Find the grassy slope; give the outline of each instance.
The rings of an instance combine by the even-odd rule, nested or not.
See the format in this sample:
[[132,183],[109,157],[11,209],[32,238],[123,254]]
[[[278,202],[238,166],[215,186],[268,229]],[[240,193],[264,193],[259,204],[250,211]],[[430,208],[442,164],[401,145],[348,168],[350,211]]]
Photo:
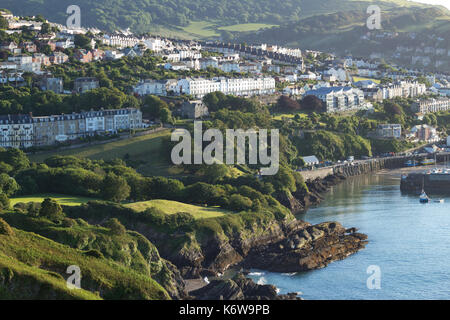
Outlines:
[[277,27],[278,25],[259,23],[247,23],[245,24],[239,24],[228,26],[219,27],[218,29],[221,30],[225,30],[227,31],[238,32],[257,31],[261,29],[266,28]]
[[95,200],[97,199],[92,198],[76,196],[56,194],[35,194],[37,195],[22,196],[9,199],[12,207],[17,203],[23,202],[24,203],[33,202],[37,202],[41,203],[45,198],[50,198],[56,200],[60,205],[71,206],[77,206],[81,204],[86,203],[89,201]]
[[180,212],[185,212],[189,213],[193,215],[195,219],[200,219],[218,217],[223,216],[231,212],[219,208],[213,207],[204,207],[182,203],[181,202],[166,200],[151,200],[147,201],[132,203],[124,206],[130,208],[139,212],[151,207],[154,207],[162,211],[167,214],[174,214]]
[[[78,250],[63,245],[30,232],[14,229],[15,235],[11,236],[0,235],[0,289],[0,298],[16,298],[33,299],[37,298],[52,299],[70,299],[74,298],[85,299],[100,298],[93,292],[101,292],[101,297],[108,299],[168,299],[169,297],[164,289],[157,283],[149,277],[138,273],[129,268],[121,266],[116,263],[100,258],[89,257]],[[67,289],[64,277],[69,276],[64,273],[69,265],[76,265],[80,267],[82,274],[81,287],[85,290],[79,291],[72,291]]]
[[29,155],[30,160],[34,162],[41,162],[53,155],[69,155],[96,160],[102,159],[109,160],[118,158],[123,159],[127,153],[136,165],[138,171],[146,175],[164,175],[169,173],[169,165],[163,156],[160,151],[162,146],[163,138],[169,136],[169,131],[162,131],[153,134],[97,145],[59,151],[47,152],[34,155]]

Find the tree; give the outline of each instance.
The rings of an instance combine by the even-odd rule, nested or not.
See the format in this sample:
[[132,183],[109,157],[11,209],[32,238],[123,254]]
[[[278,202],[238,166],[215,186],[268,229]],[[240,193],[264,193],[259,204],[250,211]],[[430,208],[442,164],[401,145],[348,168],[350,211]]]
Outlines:
[[285,111],[290,112],[300,110],[300,104],[296,101],[284,95],[280,97],[277,102],[277,109],[281,111]]
[[304,97],[301,102],[301,108],[306,111],[317,112],[324,112],[326,108],[325,109],[324,103],[320,99],[313,95],[309,95],[305,97]]
[[76,34],[74,38],[74,43],[75,47],[85,49],[91,49],[91,40],[88,36],[81,34]]
[[109,228],[114,235],[123,235],[126,233],[126,229],[120,222],[117,218],[111,218],[105,223],[105,227]]
[[39,212],[39,216],[48,218],[49,219],[53,221],[58,221],[63,220],[64,216],[62,208],[57,201],[54,200],[49,198],[46,198],[42,203]]
[[3,173],[1,174],[0,175],[0,192],[4,193],[6,196],[10,196],[17,192],[18,189],[19,191],[19,186],[14,178],[10,177],[7,173]]
[[160,112],[160,116],[161,122],[166,123],[170,123],[171,125],[174,121],[172,116],[172,112],[167,108],[162,108]]
[[0,29],[7,29],[9,25],[8,21],[7,20],[7,19],[2,16],[0,16]]
[[51,27],[49,23],[43,23],[41,27],[41,33],[43,34],[47,34],[51,32]]
[[126,180],[123,178],[114,174],[115,173],[109,172],[106,176],[103,181],[101,191],[102,197],[106,200],[117,202],[123,201],[129,197],[131,189]]
[[145,97],[144,101],[144,105],[142,109],[143,113],[153,118],[159,118],[161,114],[161,110],[164,108],[168,108],[168,106],[166,102],[162,100],[158,97],[153,95],[149,95]]

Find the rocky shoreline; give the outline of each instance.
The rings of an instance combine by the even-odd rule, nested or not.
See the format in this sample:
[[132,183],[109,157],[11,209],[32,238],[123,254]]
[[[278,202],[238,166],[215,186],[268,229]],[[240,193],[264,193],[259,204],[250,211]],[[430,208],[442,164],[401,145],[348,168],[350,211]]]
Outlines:
[[[297,220],[281,227],[283,234],[276,237],[268,238],[258,243],[248,244],[246,251],[238,250],[242,255],[231,264],[242,270],[255,269],[261,269],[266,271],[283,273],[307,271],[326,267],[331,262],[344,259],[364,248],[367,243],[367,235],[357,232],[356,228],[345,229],[339,222],[327,222],[315,225],[301,220]],[[269,285],[259,285],[247,278],[241,272],[235,278],[214,280],[205,286],[189,293],[190,298],[205,300],[217,299],[234,300],[301,300],[295,292],[284,295],[277,295],[276,287]],[[323,194],[332,187],[347,179],[347,175],[342,173],[328,176],[324,178],[306,182],[309,191],[307,194],[293,193],[291,198],[279,198],[278,200],[295,214],[302,213],[312,206],[318,205],[323,199]],[[199,271],[202,276],[215,276],[218,272],[210,269]],[[224,254],[222,258],[228,255]],[[242,248],[242,244],[238,246]]]
[[284,194],[278,196],[277,200],[282,204],[288,208],[294,214],[305,213],[310,207],[315,206],[320,204],[323,199],[323,194],[328,191],[331,187],[336,185],[346,180],[348,176],[345,174],[340,173],[338,174],[329,175],[322,179],[318,178],[314,180],[309,180],[305,182],[308,188],[308,192],[301,191],[293,192],[290,198]]
[[[315,225],[298,220],[289,225],[283,238],[276,241],[271,241],[251,248],[239,263],[232,265],[240,270],[259,269],[275,272],[299,272],[323,268],[333,261],[342,260],[364,248],[367,243],[367,235],[358,233],[356,228],[346,229],[338,222],[328,222]],[[282,300],[300,300],[296,293],[291,293],[284,295],[278,295],[275,286],[263,286],[255,284],[251,279],[246,279],[241,271],[237,276],[231,279],[222,279],[214,280],[202,288],[189,292],[189,298],[209,300],[219,299],[232,300],[236,299],[257,300],[271,299]],[[199,272],[203,276],[217,276],[217,272],[210,269],[205,269]]]
[[327,222],[312,226],[305,222],[305,227],[292,233],[284,240],[271,244],[253,249],[246,258],[242,264],[245,268],[251,268],[262,269],[273,272],[299,272],[322,268],[334,261],[341,260],[354,253],[364,248],[367,243],[367,235],[356,232],[356,228],[346,229],[340,224],[336,222]]

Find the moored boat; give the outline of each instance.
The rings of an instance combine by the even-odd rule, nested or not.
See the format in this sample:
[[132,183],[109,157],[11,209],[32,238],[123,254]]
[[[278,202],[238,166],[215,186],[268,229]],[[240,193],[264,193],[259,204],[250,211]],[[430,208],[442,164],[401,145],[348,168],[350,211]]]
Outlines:
[[429,201],[429,199],[426,193],[424,192],[426,191],[422,191],[421,195],[420,196],[420,203],[428,203]]
[[433,159],[425,159],[420,162],[422,166],[423,165],[431,165],[436,163],[437,162]]

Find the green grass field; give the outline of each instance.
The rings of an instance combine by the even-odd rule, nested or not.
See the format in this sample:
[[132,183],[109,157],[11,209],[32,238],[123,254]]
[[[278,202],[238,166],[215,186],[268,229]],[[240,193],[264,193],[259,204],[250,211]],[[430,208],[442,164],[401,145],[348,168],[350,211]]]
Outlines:
[[71,206],[78,206],[84,203],[94,200],[98,200],[98,199],[83,197],[55,194],[36,194],[38,195],[23,196],[12,198],[10,200],[11,206],[21,202],[25,203],[32,202],[37,202],[41,203],[45,198],[51,198],[57,201],[60,205]]
[[167,214],[174,214],[180,212],[186,212],[191,214],[195,219],[199,219],[212,218],[223,216],[232,212],[215,207],[205,207],[187,204],[175,201],[165,200],[149,200],[151,201],[146,201],[127,204],[125,206],[134,210],[140,212],[152,207],[156,208],[162,211]]
[[295,113],[290,113],[280,114],[278,113],[273,115],[273,119],[276,120],[282,120],[284,118],[289,118],[289,119],[293,118],[297,115],[299,115],[301,119],[302,118],[307,118],[308,116],[307,114],[299,112]]
[[130,162],[135,166],[136,170],[145,175],[170,175],[175,172],[171,172],[170,165],[165,158],[161,151],[163,138],[170,135],[170,131],[166,130],[152,134],[96,145],[58,151],[47,152],[33,155],[29,155],[30,160],[34,162],[42,162],[46,159],[54,155],[73,156],[95,160],[102,160],[123,159],[128,154]]
[[220,36],[219,35],[215,29],[215,24],[211,22],[205,21],[193,21],[189,23],[189,25],[183,28],[183,31],[194,35],[195,36],[201,37],[203,38]]
[[242,32],[257,31],[261,29],[266,28],[276,27],[277,25],[268,24],[260,23],[254,23],[238,24],[234,25],[226,26],[224,22],[216,21],[191,21],[188,26],[182,28],[182,32],[187,33],[185,34],[200,38],[220,37],[220,30],[235,32]]
[[242,32],[253,31],[257,31],[261,29],[266,28],[278,27],[278,25],[267,24],[261,23],[247,23],[245,24],[239,24],[228,26],[219,27],[218,29],[220,30],[224,30],[234,32]]
[[359,77],[353,76],[353,82],[357,82],[362,81],[371,80],[376,83],[379,84],[380,84],[381,81],[378,79],[369,78]]

